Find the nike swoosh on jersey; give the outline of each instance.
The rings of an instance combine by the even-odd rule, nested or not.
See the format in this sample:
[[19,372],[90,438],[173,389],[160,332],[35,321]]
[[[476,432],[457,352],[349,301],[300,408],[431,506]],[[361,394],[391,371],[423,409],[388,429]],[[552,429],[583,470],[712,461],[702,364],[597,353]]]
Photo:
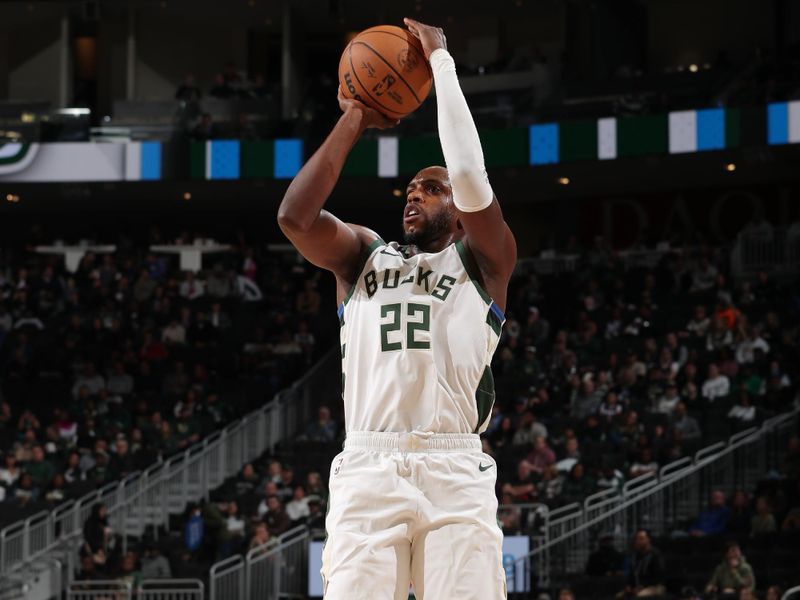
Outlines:
[[491,464],[489,465],[484,466],[483,464],[479,464],[479,471],[483,472],[487,470],[493,466]]

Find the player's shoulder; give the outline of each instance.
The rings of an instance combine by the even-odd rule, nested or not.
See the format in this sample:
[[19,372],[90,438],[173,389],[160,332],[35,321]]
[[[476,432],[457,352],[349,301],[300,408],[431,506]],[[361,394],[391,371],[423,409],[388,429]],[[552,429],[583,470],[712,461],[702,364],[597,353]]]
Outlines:
[[363,250],[380,245],[386,245],[386,244],[378,233],[367,227],[351,223],[346,224],[353,230],[360,241]]

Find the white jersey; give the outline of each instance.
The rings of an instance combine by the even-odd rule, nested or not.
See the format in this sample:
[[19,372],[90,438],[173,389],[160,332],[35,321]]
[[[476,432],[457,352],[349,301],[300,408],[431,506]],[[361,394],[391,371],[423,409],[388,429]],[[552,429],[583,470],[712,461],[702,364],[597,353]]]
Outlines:
[[504,318],[503,313],[480,286],[472,257],[460,240],[437,253],[421,253],[407,257],[396,244],[388,245],[380,239],[370,244],[356,282],[339,308],[343,392],[346,431],[453,433],[480,433],[487,427],[495,394],[490,362],[498,342]]

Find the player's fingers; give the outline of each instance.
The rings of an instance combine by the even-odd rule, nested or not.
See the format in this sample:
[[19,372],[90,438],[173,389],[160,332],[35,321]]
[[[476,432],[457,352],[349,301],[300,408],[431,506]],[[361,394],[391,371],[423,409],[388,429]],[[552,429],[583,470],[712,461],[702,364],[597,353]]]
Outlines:
[[419,39],[419,31],[417,27],[418,23],[408,18],[405,18],[404,21],[410,33]]

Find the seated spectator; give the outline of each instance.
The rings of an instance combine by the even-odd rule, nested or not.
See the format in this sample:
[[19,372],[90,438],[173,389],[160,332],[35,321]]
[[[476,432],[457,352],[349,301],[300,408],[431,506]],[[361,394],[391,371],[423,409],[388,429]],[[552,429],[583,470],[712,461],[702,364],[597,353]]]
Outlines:
[[96,503],[93,507],[90,515],[84,524],[83,529],[83,553],[91,557],[96,566],[104,566],[108,556],[108,547],[112,532],[108,522],[108,510],[105,504],[101,503]]
[[182,83],[178,87],[175,94],[175,99],[188,103],[197,102],[201,99],[202,95],[200,88],[196,85],[194,75],[189,73],[184,76]]
[[31,461],[24,465],[24,472],[30,475],[35,486],[40,489],[47,488],[50,484],[56,471],[54,466],[50,461],[46,459],[44,450],[42,446],[37,445],[33,447]]
[[609,391],[598,409],[598,413],[603,420],[608,424],[609,424],[620,416],[623,412],[623,408],[619,403],[617,392]]
[[702,434],[699,426],[697,420],[687,414],[686,405],[682,402],[678,402],[672,415],[670,426],[671,425],[672,430],[680,434],[681,440],[688,441],[693,441],[699,439]]
[[553,506],[561,494],[564,481],[564,477],[554,464],[542,472],[542,478],[537,485],[537,497],[549,505]]
[[691,292],[703,292],[711,290],[714,286],[715,280],[718,272],[716,268],[709,260],[706,256],[703,256],[696,264],[691,273]]
[[309,516],[306,521],[306,524],[309,529],[325,529],[325,515],[324,502],[319,496],[313,495],[308,495],[309,503]]
[[627,585],[625,589],[625,595],[632,597],[660,596],[665,593],[666,572],[661,552],[653,545],[648,531],[641,529],[634,534],[633,551],[629,557]]
[[739,402],[731,408],[727,415],[730,420],[740,427],[744,427],[748,426],[756,420],[756,408],[753,406],[750,394],[746,390],[742,390],[739,395]]
[[278,544],[278,541],[273,539],[265,522],[258,522],[254,528],[253,534],[248,544],[248,551],[252,550],[256,548],[261,548],[262,553],[267,551],[270,549],[270,545],[274,546]]
[[577,461],[571,468],[568,476],[564,481],[561,490],[561,499],[564,504],[574,503],[572,502],[582,503],[585,498],[595,492],[596,486],[594,479],[586,475],[584,465]]
[[9,489],[13,488],[19,479],[22,473],[20,468],[17,465],[17,459],[14,453],[8,452],[3,459],[3,467],[0,467],[0,484]]
[[671,382],[667,385],[665,394],[657,401],[654,412],[667,415],[673,413],[675,406],[682,400],[678,392],[677,384],[675,382]]
[[716,535],[724,533],[727,527],[730,516],[730,510],[725,503],[725,494],[720,490],[715,490],[711,493],[709,507],[701,512],[689,530],[690,535],[697,537]]
[[768,498],[761,496],[756,499],[756,514],[752,517],[750,533],[751,537],[771,533],[777,530],[776,522]]
[[200,115],[200,118],[191,131],[191,135],[192,139],[200,141],[207,140],[211,140],[217,138],[219,134],[218,129],[210,113],[205,112]]
[[582,382],[580,388],[580,392],[576,394],[571,403],[570,412],[570,416],[577,419],[583,419],[592,414],[596,413],[599,408],[603,398],[602,393],[595,389],[594,381],[589,377],[585,377]]
[[614,536],[610,533],[604,533],[599,536],[597,549],[590,554],[586,568],[586,574],[591,577],[601,577],[619,575],[623,573],[625,556],[614,547]]
[[266,499],[268,509],[264,517],[264,521],[266,522],[270,532],[276,536],[279,536],[290,528],[291,524],[291,520],[285,511],[282,504],[277,496],[273,495]]
[[211,271],[208,275],[206,281],[206,293],[213,298],[219,299],[223,299],[229,296],[232,291],[232,287],[229,276],[225,271],[222,264],[216,263]]
[[161,552],[159,546],[153,543],[148,543],[145,547],[141,560],[141,568],[140,570],[142,579],[146,580],[153,579],[167,579],[172,577],[172,573],[169,561]]
[[731,347],[734,341],[733,335],[730,329],[726,327],[724,320],[721,316],[715,315],[712,321],[706,337],[706,350],[709,352],[719,352],[727,349]]
[[202,297],[205,293],[205,284],[200,280],[196,279],[194,272],[190,271],[186,271],[184,281],[180,284],[179,293],[181,297],[187,300],[192,301]]
[[563,472],[569,472],[575,464],[581,460],[581,455],[578,440],[572,430],[568,430],[569,437],[565,440],[563,456],[556,464],[559,470]]
[[260,479],[256,473],[252,463],[246,463],[243,468],[240,475],[236,482],[236,495],[239,497],[255,492],[260,483]]
[[706,586],[706,593],[713,593],[728,594],[737,593],[743,589],[755,589],[756,582],[753,571],[742,554],[738,542],[732,541],[727,544],[727,549],[723,560],[716,568]]
[[761,328],[758,326],[754,326],[749,329],[745,338],[737,344],[736,353],[736,359],[738,363],[742,365],[747,364],[752,364],[755,360],[757,349],[765,355],[769,353],[770,347],[768,343],[761,335]]
[[330,410],[327,406],[321,406],[318,411],[318,419],[307,427],[306,432],[306,436],[310,441],[323,442],[331,442],[335,441],[337,434],[337,424],[331,419]]
[[302,485],[297,485],[294,489],[291,501],[286,504],[286,513],[293,524],[310,516],[309,506],[309,502]]
[[140,585],[142,578],[141,572],[138,568],[138,559],[136,553],[132,551],[128,551],[123,557],[120,566],[120,571],[117,575],[117,579],[123,583],[129,584],[131,589],[138,589]]
[[653,458],[653,451],[649,448],[643,448],[640,453],[638,460],[632,464],[629,473],[630,478],[634,478],[649,474],[655,475],[658,473],[659,465]]
[[730,383],[728,377],[719,373],[718,367],[715,363],[711,363],[708,368],[708,376],[702,386],[701,395],[709,402],[713,402],[715,399],[728,396],[730,389]]
[[702,305],[697,305],[694,309],[693,317],[689,322],[686,327],[687,332],[691,335],[700,338],[705,338],[711,324],[710,320],[706,313],[706,307]]
[[528,461],[523,460],[518,463],[516,476],[511,481],[504,484],[502,488],[503,494],[511,497],[512,501],[525,503],[534,501],[537,495],[537,482],[540,479]]
[[227,99],[231,98],[235,95],[235,91],[233,89],[228,83],[222,73],[218,73],[214,77],[213,83],[209,93],[211,97],[222,99]]
[[516,432],[514,434],[512,441],[512,445],[517,446],[527,446],[534,443],[537,438],[542,437],[547,438],[547,428],[542,424],[538,422],[534,412],[527,410],[522,414],[522,418]]
[[735,491],[732,501],[730,515],[728,523],[728,532],[736,534],[749,534],[752,526],[752,513],[748,496],[745,491],[740,489]]
[[602,470],[601,475],[597,481],[597,486],[600,491],[609,490],[613,490],[618,493],[621,492],[625,481],[625,477],[621,471],[612,467],[607,467]]
[[231,537],[235,540],[244,538],[245,534],[245,522],[239,514],[239,509],[236,501],[231,501],[221,507],[223,511],[227,516],[225,522],[227,530]]

